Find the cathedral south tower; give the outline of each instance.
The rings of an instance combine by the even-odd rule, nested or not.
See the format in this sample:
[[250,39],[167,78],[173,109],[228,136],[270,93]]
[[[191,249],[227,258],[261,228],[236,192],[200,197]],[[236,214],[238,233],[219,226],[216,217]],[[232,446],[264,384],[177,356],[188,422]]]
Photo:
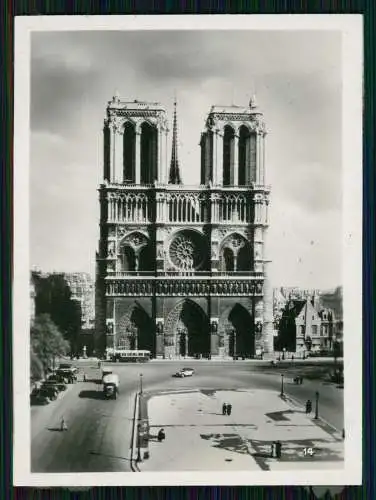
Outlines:
[[108,105],[104,128],[104,158],[103,181],[100,187],[100,238],[97,256],[96,333],[97,348],[102,352],[108,349],[147,349],[155,356],[173,358],[181,356],[240,357],[250,358],[262,352],[268,353],[273,351],[272,300],[267,270],[266,236],[270,188],[265,184],[265,127],[263,116],[254,99],[246,106],[213,106],[208,114],[200,142],[201,152],[201,183],[194,186],[185,185],[179,161],[178,140],[178,117],[175,103],[172,127],[172,149],[167,151],[168,124],[165,108],[160,104],[137,101],[127,102],[115,97]]

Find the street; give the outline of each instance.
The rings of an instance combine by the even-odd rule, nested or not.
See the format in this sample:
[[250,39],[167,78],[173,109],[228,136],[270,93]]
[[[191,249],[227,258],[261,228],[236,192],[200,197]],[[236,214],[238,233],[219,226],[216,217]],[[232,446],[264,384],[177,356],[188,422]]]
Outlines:
[[[87,374],[89,381],[85,382],[79,381],[60,394],[59,399],[46,406],[31,407],[31,462],[32,472],[114,472],[131,471],[130,457],[134,412],[135,394],[139,390],[141,376],[144,391],[192,389],[234,390],[239,389],[258,389],[276,391],[281,391],[281,375],[277,368],[266,373],[259,371],[255,363],[245,361],[233,362],[208,361],[202,360],[168,361],[157,360],[144,364],[116,364],[104,363],[104,366],[111,366],[120,378],[120,393],[117,400],[105,400],[102,395],[102,386],[96,382],[99,372],[95,363],[88,361],[81,361],[77,363]],[[284,392],[303,404],[308,399],[314,400],[316,391],[320,392],[319,407],[320,416],[340,431],[343,427],[343,391],[335,386],[318,381],[304,381],[303,385],[295,385],[286,372],[284,378]],[[194,376],[181,379],[171,376],[180,368],[186,366],[196,369]],[[60,432],[60,423],[62,416],[68,424],[68,431]]]

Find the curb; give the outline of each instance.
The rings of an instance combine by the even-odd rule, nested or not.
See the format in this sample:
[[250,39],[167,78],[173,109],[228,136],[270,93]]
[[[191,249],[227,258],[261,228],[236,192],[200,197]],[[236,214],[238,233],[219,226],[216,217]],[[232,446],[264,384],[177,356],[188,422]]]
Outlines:
[[[281,395],[281,399],[288,400],[294,405],[304,409],[304,403],[303,403],[296,398],[285,393],[283,398]],[[332,424],[320,416],[317,420],[318,420],[322,422],[329,427],[335,432],[339,434],[340,435],[342,435],[342,431],[338,429]],[[311,419],[314,421],[315,423],[315,419]]]
[[135,400],[133,420],[132,434],[131,443],[131,457],[130,464],[132,472],[140,472],[137,462],[137,427],[138,423],[139,403],[139,393],[137,392],[135,396]]

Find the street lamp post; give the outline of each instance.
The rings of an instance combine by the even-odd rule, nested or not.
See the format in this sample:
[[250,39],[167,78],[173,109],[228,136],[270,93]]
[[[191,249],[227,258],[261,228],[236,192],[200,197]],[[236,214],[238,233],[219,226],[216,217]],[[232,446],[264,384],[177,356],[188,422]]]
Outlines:
[[281,397],[285,396],[284,395],[284,374],[281,374]]
[[318,390],[315,394],[316,398],[315,412],[315,416],[314,419],[316,419],[316,421],[319,417],[319,394]]
[[140,434],[141,428],[140,423],[138,423],[137,430],[138,431],[137,438],[137,462],[141,462],[141,442],[140,444],[141,438]]
[[140,395],[144,394],[143,393],[143,388],[142,381],[143,375],[144,374],[140,373]]

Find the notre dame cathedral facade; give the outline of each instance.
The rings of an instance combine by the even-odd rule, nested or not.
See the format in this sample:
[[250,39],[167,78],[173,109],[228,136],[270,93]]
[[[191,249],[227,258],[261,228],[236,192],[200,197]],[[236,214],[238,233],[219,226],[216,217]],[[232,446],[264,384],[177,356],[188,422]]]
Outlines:
[[191,187],[182,183],[178,155],[176,103],[173,120],[172,151],[167,151],[168,123],[165,108],[157,103],[135,101],[125,102],[116,96],[108,104],[104,128],[104,161],[103,182],[99,187],[100,209],[100,238],[97,256],[96,319],[96,344],[100,351],[110,348],[147,349],[155,356],[168,357],[206,355],[213,357],[242,356],[251,357],[262,352],[266,354],[273,352],[272,296],[267,273],[266,237],[270,189],[265,183],[265,123],[254,99],[246,106],[213,106],[208,114],[200,142],[201,152],[201,183]]

